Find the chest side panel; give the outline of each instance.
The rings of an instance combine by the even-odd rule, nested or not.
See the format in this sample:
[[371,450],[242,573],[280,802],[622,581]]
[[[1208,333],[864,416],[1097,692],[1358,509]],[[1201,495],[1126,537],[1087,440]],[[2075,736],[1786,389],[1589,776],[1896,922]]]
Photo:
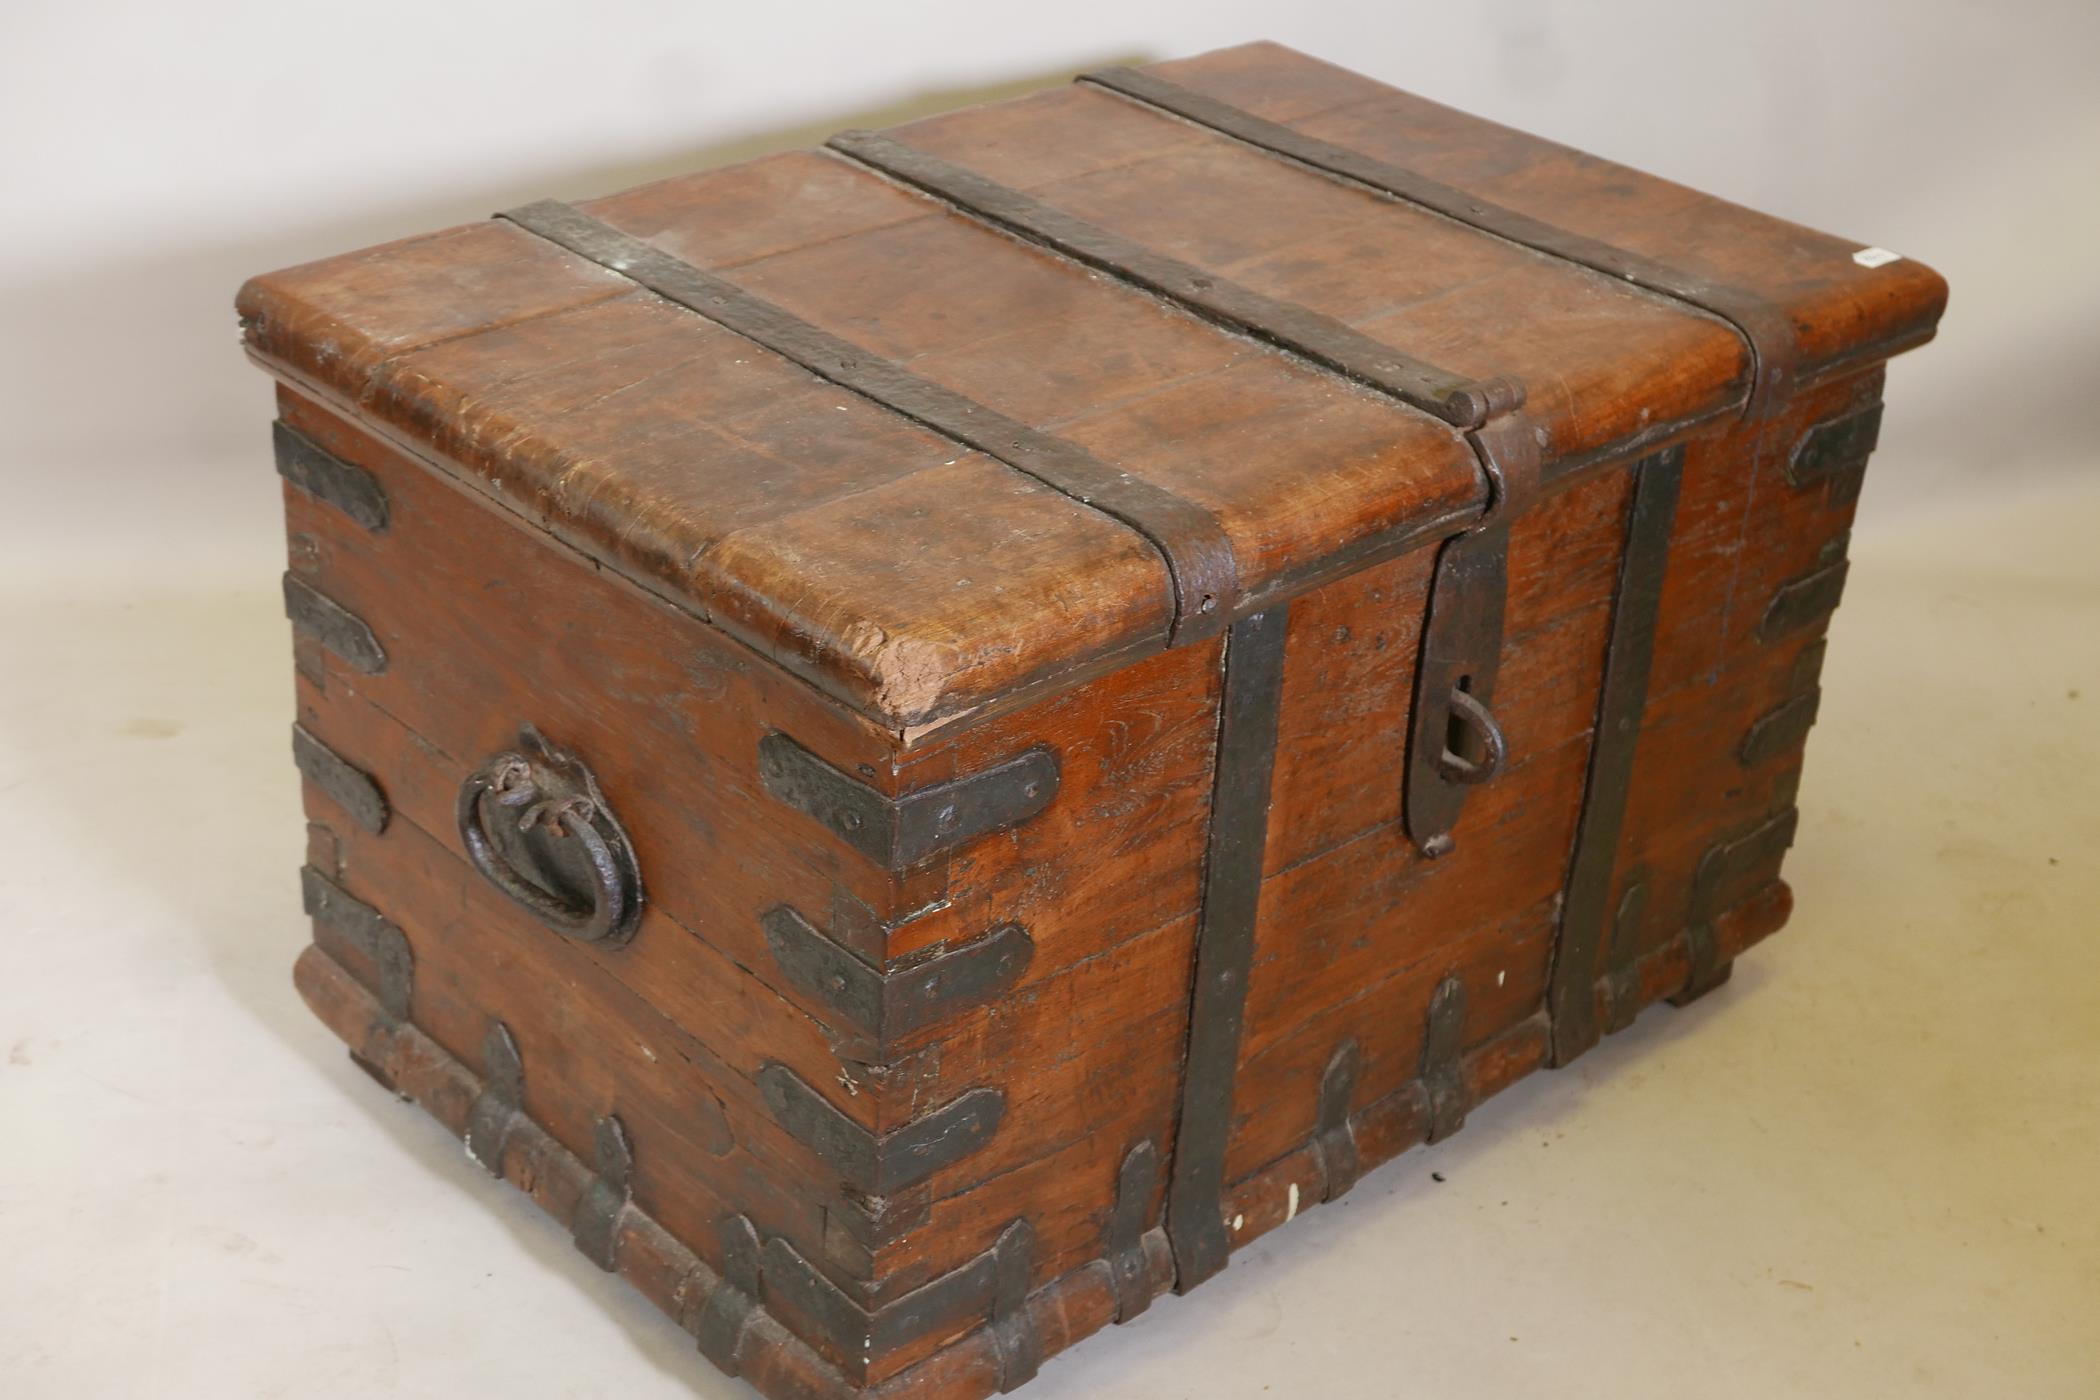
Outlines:
[[1816,710],[1825,633],[1842,591],[1847,539],[1879,407],[1883,371],[1876,368],[1807,391],[1762,433],[1742,427],[1687,453],[1683,525],[1674,541],[1658,624],[1659,656],[1647,721],[1634,762],[1624,836],[1613,868],[1611,946],[1600,973],[1618,981],[1599,990],[1610,1025],[1623,1024],[1640,998],[1629,969],[1731,909],[1767,895],[1790,839],[1803,750]]
[[[781,1064],[812,1083],[853,1078],[858,1068],[815,1003],[768,965],[762,916],[784,900],[844,900],[871,911],[895,909],[899,884],[890,872],[812,841],[804,818],[767,797],[757,770],[758,743],[778,723],[878,781],[889,781],[888,742],[707,631],[492,513],[334,417],[287,395],[283,422],[307,444],[374,481],[387,503],[384,529],[364,529],[324,496],[295,485],[286,490],[293,579],[337,620],[319,627],[304,609],[294,627],[301,734],[381,795],[385,816],[375,831],[333,767],[309,765],[306,797],[325,879],[402,930],[415,971],[408,1005],[412,1020],[461,1063],[487,1071],[490,1037],[501,1022],[523,1062],[519,1106],[577,1156],[590,1161],[598,1119],[618,1115],[635,1141],[635,1198],[705,1254],[725,1211],[743,1210],[816,1252],[839,1217],[857,1213],[827,1163],[779,1123],[760,1084],[767,1067]],[[618,946],[578,942],[534,917],[468,864],[459,802],[470,775],[491,756],[519,749],[525,724],[584,758],[632,847],[644,895],[639,922]],[[885,1128],[888,1106],[873,1092],[845,1097],[844,1116],[872,1134]],[[380,665],[344,653],[342,618],[362,628]],[[334,953],[345,949],[323,918],[318,938]]]
[[[310,481],[286,489],[294,577],[368,632],[385,664],[362,671],[303,624],[295,629],[301,730],[379,793],[387,820],[365,830],[338,776],[316,769],[305,791],[321,875],[402,932],[413,967],[407,1018],[458,1062],[495,1080],[503,1069],[489,1039],[501,1026],[523,1064],[514,1106],[586,1162],[602,1119],[618,1117],[633,1148],[632,1199],[711,1266],[721,1262],[722,1220],[749,1218],[780,1282],[767,1308],[833,1365],[887,1376],[981,1324],[988,1303],[973,1273],[1017,1221],[1029,1227],[1028,1277],[1043,1285],[1110,1253],[1123,1159],[1140,1142],[1170,1153],[1216,720],[1217,650],[1168,652],[911,751],[817,700],[792,679],[469,497],[332,414],[286,394],[284,428],[372,484],[387,505],[384,529],[366,529]],[[602,948],[559,937],[470,868],[457,826],[457,795],[481,757],[514,746],[526,721],[586,757],[632,840],[648,897],[630,942]],[[895,871],[807,799],[769,788],[760,746],[786,734],[878,797],[940,792],[1037,754],[1052,757],[1054,793],[1026,819]],[[911,1136],[988,1091],[997,1111],[980,1140],[913,1171]],[[995,938],[1021,953],[952,995],[942,984]],[[383,969],[323,927],[323,949],[373,988]],[[854,1156],[857,1142],[891,1154],[904,1169],[877,1184]],[[1137,1200],[1141,1233],[1158,1222],[1156,1190]],[[930,1285],[944,1304],[930,1312],[912,1295]],[[855,1000],[867,986],[894,988],[886,1001]]]

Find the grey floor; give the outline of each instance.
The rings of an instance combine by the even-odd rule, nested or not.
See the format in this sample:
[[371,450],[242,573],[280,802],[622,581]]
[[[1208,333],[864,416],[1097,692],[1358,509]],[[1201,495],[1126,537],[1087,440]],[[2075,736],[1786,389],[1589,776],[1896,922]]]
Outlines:
[[[1029,1395],[1059,1397],[1467,1397],[2092,1396],[2100,1393],[2100,539],[2100,493],[1914,517],[1860,534],[1809,755],[1791,927],[1744,962],[1729,988],[1686,1012],[1655,1011],[1566,1072],[1539,1075],[1479,1111],[1457,1139],[1407,1156],[1243,1253],[1221,1279],[1051,1362]],[[292,993],[288,966],[305,937],[295,886],[302,838],[287,744],[291,676],[272,574],[243,560],[217,574],[138,546],[99,588],[0,563],[0,1329],[0,1395],[43,1397],[744,1396],[634,1293],[588,1266],[522,1197],[482,1175],[434,1123],[374,1090]]]

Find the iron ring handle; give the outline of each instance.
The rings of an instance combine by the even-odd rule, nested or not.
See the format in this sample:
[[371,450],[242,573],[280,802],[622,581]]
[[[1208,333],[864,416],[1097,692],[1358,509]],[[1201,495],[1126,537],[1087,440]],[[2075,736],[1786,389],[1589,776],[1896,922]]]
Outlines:
[[[469,862],[502,893],[560,935],[585,943],[618,944],[630,937],[638,921],[641,898],[639,875],[625,833],[607,808],[588,769],[574,755],[553,746],[528,727],[524,735],[529,753],[508,752],[497,755],[466,777],[455,804],[458,829]],[[521,835],[536,829],[557,841],[574,841],[589,872],[589,897],[572,901],[520,873],[493,833],[492,823],[508,823]]]
[[1501,728],[1485,704],[1468,691],[1454,689],[1448,698],[1452,717],[1462,723],[1478,737],[1483,753],[1478,763],[1466,758],[1447,746],[1437,760],[1438,772],[1449,781],[1470,785],[1478,785],[1492,780],[1501,770],[1507,760],[1507,740]]

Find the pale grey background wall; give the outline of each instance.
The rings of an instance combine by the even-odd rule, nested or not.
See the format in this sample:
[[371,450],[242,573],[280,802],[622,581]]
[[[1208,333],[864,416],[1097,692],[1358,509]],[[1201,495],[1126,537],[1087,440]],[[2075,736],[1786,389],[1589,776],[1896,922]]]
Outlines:
[[1896,368],[1886,442],[1864,519],[2073,472],[2100,419],[2092,379],[2100,360],[2100,7],[2089,0],[1776,0],[1729,6],[1674,0],[1262,3],[1245,0],[727,4],[653,0],[308,3],[188,0],[185,4],[10,0],[0,21],[0,538],[16,566],[119,568],[141,529],[193,544],[198,569],[266,570],[278,549],[264,444],[267,388],[237,355],[229,298],[246,274],[471,218],[538,194],[587,196],[672,171],[808,141],[837,126],[1058,78],[1082,66],[1271,37],[1442,100],[1937,266],[1955,287],[1940,344]]

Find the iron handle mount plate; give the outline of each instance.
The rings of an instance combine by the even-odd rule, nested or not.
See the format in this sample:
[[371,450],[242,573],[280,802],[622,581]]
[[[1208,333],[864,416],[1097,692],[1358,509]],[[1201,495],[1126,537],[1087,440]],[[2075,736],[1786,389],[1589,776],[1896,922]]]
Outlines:
[[639,923],[644,896],[633,848],[587,765],[574,753],[552,743],[529,724],[521,732],[519,747],[493,756],[468,775],[459,792],[456,810],[460,838],[470,863],[503,894],[559,934],[581,942],[618,947],[632,937]]

